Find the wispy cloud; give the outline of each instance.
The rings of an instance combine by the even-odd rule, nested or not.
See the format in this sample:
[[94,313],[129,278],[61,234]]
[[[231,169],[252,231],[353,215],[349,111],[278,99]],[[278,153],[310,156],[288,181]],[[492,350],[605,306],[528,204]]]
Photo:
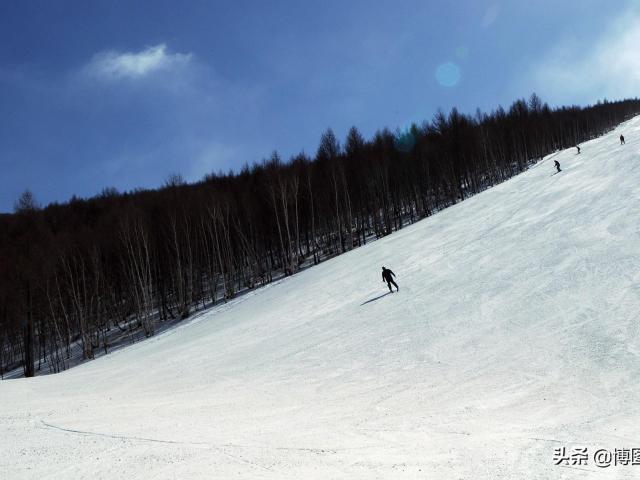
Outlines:
[[[198,53],[178,52],[169,44],[161,43],[147,48],[110,49],[79,60],[76,67],[53,74],[32,67],[10,68],[0,65],[0,87],[10,87],[20,101],[10,111],[13,124],[21,127],[10,130],[19,140],[0,145],[0,163],[7,179],[16,178],[0,195],[0,211],[10,209],[14,200],[26,186],[39,193],[41,201],[64,200],[72,194],[91,196],[106,186],[114,186],[120,190],[160,186],[170,173],[177,172],[192,182],[208,173],[238,168],[242,161],[253,162],[268,154],[273,147],[251,138],[246,132],[264,128],[267,91],[263,84],[227,78]],[[29,162],[30,170],[44,172],[34,180],[12,165]]]
[[611,24],[604,34],[597,39],[594,45],[586,45],[576,39],[568,39],[546,54],[545,58],[534,66],[524,80],[525,84],[531,85],[530,89],[538,92],[554,103],[578,102],[582,103],[604,98],[615,99],[625,97],[637,97],[640,92],[640,56],[637,49],[640,44],[640,9],[632,8]]
[[196,181],[202,179],[206,174],[215,173],[219,171],[225,172],[230,169],[237,168],[243,152],[235,145],[226,144],[221,142],[201,142],[194,144],[194,152],[190,162],[187,166],[187,170],[183,172],[187,180],[192,181]]
[[251,128],[253,124],[243,116],[250,112],[255,112],[255,118],[262,107],[263,87],[238,81],[230,82],[199,56],[191,53],[177,53],[169,45],[163,43],[137,51],[123,51],[109,50],[97,53],[79,69],[72,71],[67,78],[69,97],[80,113],[89,112],[92,122],[82,126],[109,145],[102,152],[100,163],[91,167],[96,177],[102,175],[118,188],[132,188],[138,185],[160,185],[170,172],[180,173],[189,181],[200,180],[206,173],[238,167],[239,159],[251,161],[260,159],[242,135],[242,128]]
[[84,68],[84,73],[91,77],[103,80],[137,79],[145,77],[161,71],[172,71],[183,68],[192,61],[192,54],[169,53],[165,44],[158,45],[149,47],[139,52],[121,52],[110,50],[97,53]]
[[498,18],[500,13],[500,6],[496,4],[492,4],[486,11],[482,19],[482,27],[487,28],[494,24]]

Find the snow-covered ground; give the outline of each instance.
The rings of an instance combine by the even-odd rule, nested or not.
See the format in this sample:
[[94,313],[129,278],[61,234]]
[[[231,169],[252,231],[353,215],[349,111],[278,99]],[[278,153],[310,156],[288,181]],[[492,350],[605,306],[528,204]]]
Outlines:
[[[640,478],[640,465],[597,467],[592,456],[597,449],[640,449],[640,116],[603,137],[583,144],[580,156],[572,149],[554,154],[520,176],[390,236],[243,297],[164,334],[57,375],[0,382],[0,479],[97,479],[360,478],[479,479]],[[588,447],[587,464],[554,466],[554,452],[564,447],[568,456],[578,447]],[[379,275],[382,264],[395,270],[401,292],[388,295]],[[555,159],[562,163],[563,172],[552,176]],[[620,146],[619,133],[625,134],[627,145]]]

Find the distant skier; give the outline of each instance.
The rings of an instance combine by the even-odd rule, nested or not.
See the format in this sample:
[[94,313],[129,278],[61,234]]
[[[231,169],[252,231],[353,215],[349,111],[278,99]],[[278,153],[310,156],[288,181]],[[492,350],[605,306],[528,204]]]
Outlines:
[[560,164],[556,159],[554,162],[555,168],[556,166],[557,171],[556,173],[562,172],[561,171]]
[[577,150],[577,154],[580,154],[580,147],[576,145]]
[[620,135],[620,139],[621,145],[624,144],[625,144],[625,140],[623,135]]
[[383,282],[387,282],[388,287],[391,293],[393,292],[391,284],[392,285],[396,286],[396,291],[400,291],[398,286],[394,281],[392,277],[395,277],[395,275],[391,270],[386,268],[383,265],[382,270],[382,278]]

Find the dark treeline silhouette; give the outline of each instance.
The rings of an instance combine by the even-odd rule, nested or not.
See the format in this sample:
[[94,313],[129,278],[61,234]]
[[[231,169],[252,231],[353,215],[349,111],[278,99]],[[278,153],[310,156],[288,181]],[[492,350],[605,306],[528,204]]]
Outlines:
[[439,111],[431,122],[394,133],[384,129],[366,141],[354,126],[342,146],[330,129],[323,134],[314,158],[301,154],[284,163],[275,152],[270,159],[234,174],[206,176],[200,183],[188,184],[173,175],[161,189],[120,194],[112,188],[93,198],[40,207],[28,191],[16,203],[14,214],[0,216],[0,374],[22,365],[26,376],[34,375],[36,368],[55,373],[68,367],[72,346],[80,346],[84,359],[109,350],[113,334],[151,336],[164,322],[181,320],[200,309],[342,253],[390,233],[520,173],[546,154],[587,141],[608,131],[640,112],[640,99],[601,103],[588,107],[550,108],[534,94],[528,101],[518,100],[507,110],[500,108],[490,114],[463,115],[454,109],[447,115]]

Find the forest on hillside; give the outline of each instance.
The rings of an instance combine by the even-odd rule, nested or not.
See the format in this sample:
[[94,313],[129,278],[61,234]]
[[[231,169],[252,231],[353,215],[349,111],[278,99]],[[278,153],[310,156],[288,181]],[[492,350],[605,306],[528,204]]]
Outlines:
[[25,376],[33,376],[37,369],[55,373],[68,368],[71,347],[80,344],[83,358],[91,359],[99,352],[108,353],[114,329],[135,338],[153,336],[161,323],[188,318],[195,311],[224,301],[389,234],[518,174],[546,155],[601,135],[640,112],[640,100],[604,101],[592,106],[551,108],[534,94],[527,100],[516,100],[509,108],[471,115],[438,112],[432,120],[402,131],[381,130],[366,140],[354,126],[342,143],[330,129],[323,133],[315,156],[300,154],[284,162],[276,152],[268,159],[230,174],[212,174],[195,184],[186,184],[179,175],[171,176],[162,188],[121,193],[109,188],[95,197],[40,207],[29,191],[17,199],[14,214],[0,216],[0,374],[22,366]]

